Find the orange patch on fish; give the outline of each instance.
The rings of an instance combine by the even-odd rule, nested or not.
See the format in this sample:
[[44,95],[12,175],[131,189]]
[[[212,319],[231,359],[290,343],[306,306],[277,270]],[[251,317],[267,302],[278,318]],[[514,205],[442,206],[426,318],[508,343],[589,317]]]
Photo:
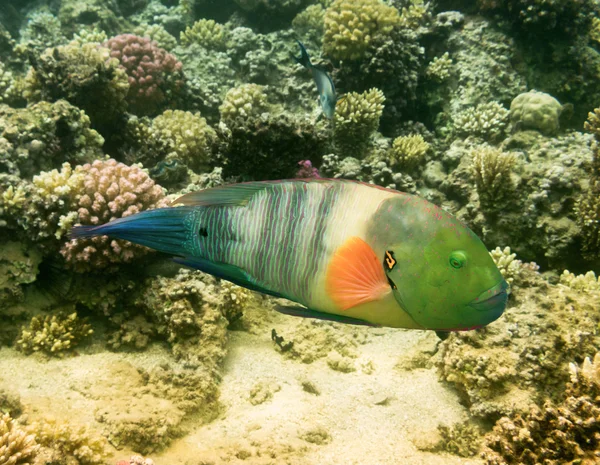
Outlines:
[[326,281],[326,289],[329,296],[341,310],[346,310],[355,306],[380,299],[391,291],[380,260],[370,246],[363,240],[357,237],[351,237],[336,251],[327,270]]

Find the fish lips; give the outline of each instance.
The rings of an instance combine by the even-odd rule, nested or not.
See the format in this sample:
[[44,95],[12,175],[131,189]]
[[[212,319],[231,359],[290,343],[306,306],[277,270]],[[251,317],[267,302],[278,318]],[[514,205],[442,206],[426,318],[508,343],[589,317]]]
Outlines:
[[502,280],[496,285],[480,294],[477,298],[470,302],[468,306],[479,312],[488,314],[490,317],[490,322],[495,320],[501,316],[506,306],[508,298],[508,285],[506,281]]

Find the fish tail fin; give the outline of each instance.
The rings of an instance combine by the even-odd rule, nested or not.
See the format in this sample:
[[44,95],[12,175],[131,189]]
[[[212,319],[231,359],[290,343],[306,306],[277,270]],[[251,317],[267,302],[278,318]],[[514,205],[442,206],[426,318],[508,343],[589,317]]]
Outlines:
[[301,65],[309,69],[312,65],[307,51],[305,47],[301,42],[297,40],[297,42],[300,47],[301,53],[300,57],[297,57],[293,55],[292,56],[296,62],[297,62]]
[[188,237],[189,227],[186,220],[188,216],[194,209],[193,207],[169,207],[146,211],[112,221],[103,225],[93,226],[76,226],[72,228],[69,235],[70,239],[83,239],[106,235],[113,238],[126,240],[141,245],[166,253],[174,255],[185,255],[184,243]]

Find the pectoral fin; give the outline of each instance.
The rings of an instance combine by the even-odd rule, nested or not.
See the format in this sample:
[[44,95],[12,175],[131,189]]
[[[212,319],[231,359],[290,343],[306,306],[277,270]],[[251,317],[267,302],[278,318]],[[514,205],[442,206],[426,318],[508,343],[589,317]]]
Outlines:
[[313,310],[299,306],[280,306],[275,307],[276,311],[286,315],[317,319],[328,321],[332,321],[347,324],[366,326],[376,327],[380,326],[360,319]]
[[366,242],[358,237],[351,237],[334,254],[329,265],[326,276],[326,289],[329,296],[342,311],[356,306],[381,299],[390,293],[391,289],[381,263],[380,259]]

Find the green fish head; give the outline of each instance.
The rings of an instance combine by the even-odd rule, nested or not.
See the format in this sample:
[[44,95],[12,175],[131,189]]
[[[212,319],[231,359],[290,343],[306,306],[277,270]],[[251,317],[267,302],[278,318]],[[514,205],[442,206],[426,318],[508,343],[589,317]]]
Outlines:
[[426,329],[450,331],[474,329],[487,325],[501,316],[506,306],[508,286],[483,243],[473,232],[450,215],[441,221],[414,234],[411,240],[389,247],[394,251],[394,266],[384,260],[384,266],[395,296],[399,304],[417,324]]

